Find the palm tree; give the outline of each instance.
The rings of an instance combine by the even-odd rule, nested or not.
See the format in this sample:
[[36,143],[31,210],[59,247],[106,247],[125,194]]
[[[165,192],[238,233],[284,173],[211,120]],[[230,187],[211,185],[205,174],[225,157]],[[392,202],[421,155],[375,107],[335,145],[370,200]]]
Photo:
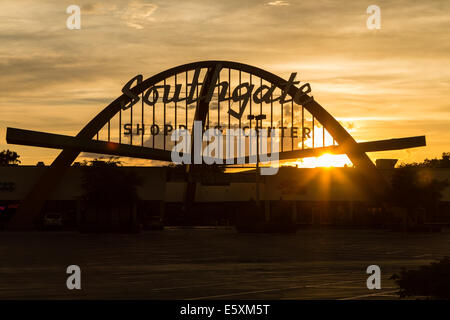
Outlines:
[[9,150],[4,150],[1,152],[0,153],[0,166],[17,165],[22,162],[21,161],[17,159],[20,157],[17,153],[8,149]]

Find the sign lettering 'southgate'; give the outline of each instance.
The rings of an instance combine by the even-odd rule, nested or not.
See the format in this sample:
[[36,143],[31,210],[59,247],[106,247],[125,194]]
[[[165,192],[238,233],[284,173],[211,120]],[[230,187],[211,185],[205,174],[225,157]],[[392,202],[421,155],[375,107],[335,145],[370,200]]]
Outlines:
[[[211,101],[215,88],[219,87],[218,100],[219,103],[225,101],[231,100],[240,104],[240,109],[237,111],[231,109],[227,112],[236,119],[241,119],[244,112],[251,99],[255,104],[266,103],[268,104],[276,102],[283,104],[293,101],[297,101],[302,97],[306,97],[305,104],[314,99],[308,95],[311,91],[311,87],[309,83],[304,84],[298,88],[293,98],[287,99],[288,91],[301,81],[295,81],[297,73],[292,73],[288,81],[280,86],[273,84],[270,87],[263,84],[257,88],[249,82],[244,82],[240,84],[233,89],[231,97],[227,97],[227,93],[231,90],[229,81],[223,81],[213,86],[213,90],[208,90],[205,94],[198,97],[194,96],[200,84],[199,81],[200,68],[196,68],[193,79],[191,84],[186,84],[189,88],[189,94],[183,98],[180,97],[182,91],[182,84],[176,84],[173,95],[170,97],[171,88],[170,84],[152,86],[143,93],[143,102],[149,106],[154,106],[160,99],[160,88],[163,92],[162,99],[162,103],[172,103],[185,101],[189,104],[200,101]],[[127,82],[121,90],[131,100],[128,104],[122,101],[122,110],[127,110],[140,101],[141,97],[132,91],[132,86],[136,81],[136,86],[142,84],[143,79],[143,75],[137,75]],[[278,97],[274,97],[274,92],[278,87],[282,87],[282,93]]]

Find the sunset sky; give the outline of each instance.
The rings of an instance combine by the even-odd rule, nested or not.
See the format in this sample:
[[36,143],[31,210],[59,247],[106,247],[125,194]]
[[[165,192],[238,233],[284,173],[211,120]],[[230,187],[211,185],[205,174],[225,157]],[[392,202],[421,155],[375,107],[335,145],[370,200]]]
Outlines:
[[[369,154],[373,158],[398,158],[402,162],[420,161],[450,150],[450,1],[336,1],[326,0],[304,1],[239,0],[223,1],[86,1],[80,0],[56,1],[3,0],[0,5],[0,150],[8,148],[19,152],[23,164],[35,164],[38,160],[50,164],[59,151],[41,148],[6,145],[6,127],[11,127],[74,135],[93,117],[120,94],[121,87],[136,74],[143,74],[145,78],[176,65],[203,60],[231,60],[260,67],[288,79],[291,72],[297,72],[301,81],[310,82],[315,99],[346,127],[357,141],[363,141],[426,135],[428,147]],[[68,30],[66,26],[66,8],[73,4],[81,6],[81,30]],[[381,7],[381,30],[369,30],[366,25],[368,6],[373,4]]]

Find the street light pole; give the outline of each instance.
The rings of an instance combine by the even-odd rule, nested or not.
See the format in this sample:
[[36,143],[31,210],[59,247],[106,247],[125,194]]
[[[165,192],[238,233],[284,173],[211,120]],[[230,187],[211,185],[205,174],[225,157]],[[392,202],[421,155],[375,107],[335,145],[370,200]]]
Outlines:
[[255,126],[256,134],[256,164],[256,172],[255,170],[256,177],[255,181],[256,195],[256,203],[259,208],[260,206],[260,198],[259,181],[260,177],[259,158],[259,121],[261,124],[261,128],[262,126],[262,120],[266,119],[266,115],[265,114],[261,114],[256,116],[254,115],[248,115],[248,120],[252,120],[255,119],[256,123],[256,128]]

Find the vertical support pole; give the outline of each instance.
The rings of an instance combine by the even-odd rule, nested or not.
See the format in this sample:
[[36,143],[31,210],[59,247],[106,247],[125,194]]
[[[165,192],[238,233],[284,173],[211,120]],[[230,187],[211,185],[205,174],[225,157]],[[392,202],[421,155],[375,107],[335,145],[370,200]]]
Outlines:
[[256,148],[256,202],[258,207],[260,207],[260,198],[259,181],[260,176],[259,159],[259,129],[258,120],[256,120],[256,141],[257,139]]
[[[241,118],[239,118],[239,132],[238,147],[239,149],[237,150],[241,150]],[[241,75],[242,73],[240,69],[239,71],[239,87],[240,85],[241,85],[242,81]],[[239,113],[241,109],[241,99],[239,99]],[[241,96],[241,91],[240,87],[239,88],[239,96]]]
[[122,108],[120,108],[119,115],[119,145],[121,142],[121,138],[122,134],[121,130],[122,124],[121,125],[122,121]]
[[291,105],[291,133],[290,131],[291,139],[291,150],[294,150],[294,140],[292,132],[293,132],[294,122],[294,102],[292,98]]
[[[263,112],[262,105],[263,102],[262,101],[263,94],[261,91],[261,95],[260,110],[260,114],[264,113]],[[263,81],[261,77],[260,79],[260,87],[262,87],[263,83]]]
[[188,130],[188,71],[186,71],[185,78],[185,84],[186,82],[185,89],[186,102],[185,105],[185,120],[186,130]]
[[[228,72],[228,84],[229,82],[228,91],[229,89],[228,96],[228,130],[230,130],[231,126],[231,117],[230,113],[231,107],[231,70],[229,67]],[[230,155],[233,156],[235,155]]]
[[301,130],[302,134],[301,132],[302,136],[302,151],[304,148],[304,139],[305,141],[304,132],[305,132],[304,127],[304,108],[302,104],[302,132]]
[[325,137],[326,131],[325,133],[325,128],[323,125],[323,147],[325,147]]
[[[163,149],[166,150],[166,103],[164,100],[163,105]],[[163,83],[165,89],[166,83],[166,79],[164,79]]]
[[141,142],[141,146],[144,146],[144,135],[145,131],[144,116],[144,91],[142,92],[141,101],[141,123],[143,131],[142,130]]
[[285,131],[283,127],[284,127],[284,121],[283,117],[284,111],[284,104],[282,103],[280,103],[281,109],[281,152],[283,152],[284,146],[284,139]]
[[270,105],[271,111],[270,113],[271,115],[270,118],[271,116],[270,121],[270,126],[272,130],[273,126],[273,94],[271,91],[271,100]]
[[[152,128],[154,128],[155,122],[155,110],[157,103],[155,102],[155,103],[152,107]],[[155,134],[152,132],[151,131],[152,137],[152,148],[155,148]],[[155,91],[153,91],[153,101],[155,101],[155,95]]]
[[220,73],[219,71],[218,80],[218,84],[217,88],[218,88],[217,98],[218,114],[217,126],[221,127],[220,126],[220,92],[221,88],[220,83]]
[[134,144],[133,143],[133,106],[131,106],[130,109],[130,116],[131,130],[132,128],[130,135],[130,145]]
[[[248,120],[250,121],[249,128],[250,128],[249,141],[249,156],[251,156],[252,148],[252,136],[251,132],[252,124],[252,119]],[[249,114],[252,115],[252,98],[250,98],[249,101]],[[252,85],[252,76],[250,73],[250,88]],[[255,129],[257,130],[258,125],[256,120]]]
[[[175,100],[175,126],[174,130],[177,130],[177,100]],[[177,81],[177,75],[176,73],[174,77],[175,87],[175,91],[176,93]]]

